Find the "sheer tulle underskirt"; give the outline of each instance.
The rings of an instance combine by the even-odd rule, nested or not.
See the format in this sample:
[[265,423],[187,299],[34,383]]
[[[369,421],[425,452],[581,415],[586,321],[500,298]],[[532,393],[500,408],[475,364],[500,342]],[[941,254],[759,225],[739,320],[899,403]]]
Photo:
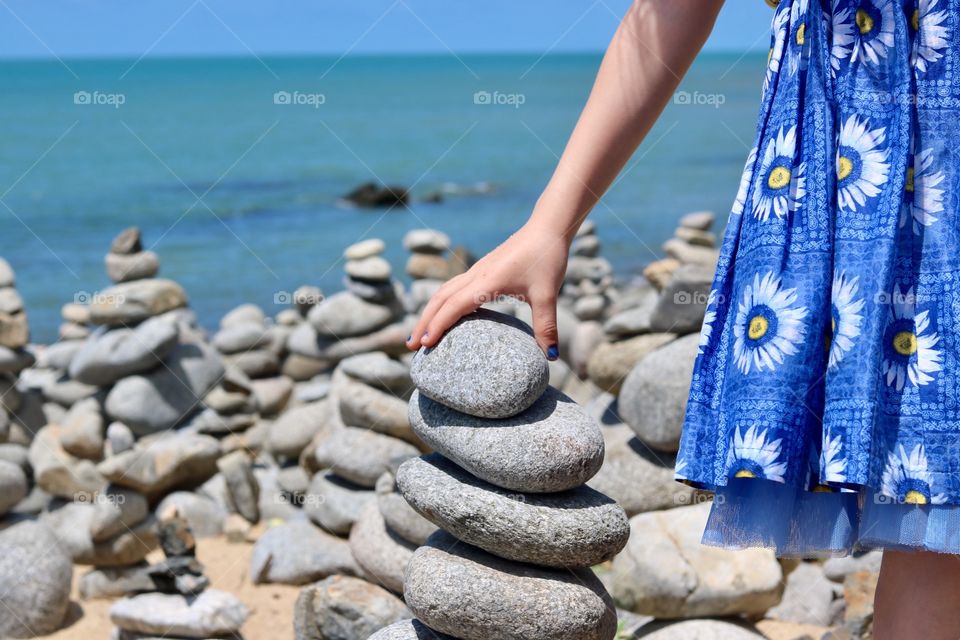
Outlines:
[[703,544],[731,549],[754,547],[773,548],[779,557],[819,557],[842,556],[853,552],[877,548],[907,550],[923,550],[960,555],[960,504],[924,505],[895,503],[865,487],[858,491],[812,492],[781,483],[755,478],[731,478],[727,485],[715,489],[714,499],[702,539]]

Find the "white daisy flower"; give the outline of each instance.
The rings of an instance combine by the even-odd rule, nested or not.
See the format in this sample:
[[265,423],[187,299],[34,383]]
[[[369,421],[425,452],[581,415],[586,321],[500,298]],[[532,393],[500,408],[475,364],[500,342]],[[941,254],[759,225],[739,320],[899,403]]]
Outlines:
[[773,30],[773,40],[768,55],[768,63],[763,88],[763,94],[766,94],[774,78],[780,70],[780,64],[784,51],[784,47],[788,33],[790,14],[788,10],[778,8],[774,16],[772,28]]
[[788,47],[787,60],[787,66],[788,70],[791,75],[795,74],[803,65],[804,59],[803,52],[806,34],[806,24],[808,4],[808,0],[794,0],[791,9],[790,21],[792,29]]
[[788,212],[796,210],[805,194],[805,162],[794,168],[794,159],[796,148],[796,125],[785,132],[783,127],[768,142],[765,149],[754,187],[752,204],[754,216],[760,220],[767,220],[771,213],[782,219]]
[[750,151],[745,163],[736,197],[731,213],[733,215],[741,215],[745,208],[747,194],[753,173],[753,169],[757,156],[757,147],[753,147]]
[[796,289],[782,289],[779,277],[769,272],[761,279],[757,273],[752,282],[745,287],[739,306],[734,326],[734,356],[738,369],[745,374],[754,369],[759,372],[765,369],[772,370],[788,356],[797,353],[797,345],[803,341],[805,334],[804,320],[809,312],[804,306],[793,306],[797,299]]
[[822,475],[821,480],[822,483],[833,482],[841,483],[846,482],[846,472],[847,462],[842,453],[842,442],[840,434],[832,438],[828,430],[824,435],[823,440],[822,448],[819,461],[819,467]]
[[899,503],[914,504],[942,504],[946,502],[946,496],[942,493],[932,494],[932,475],[928,469],[928,464],[923,445],[918,443],[908,455],[903,445],[898,443],[897,451],[888,453],[888,458],[881,482],[881,494],[894,499]]
[[887,181],[890,167],[888,162],[889,150],[878,148],[886,142],[885,128],[870,130],[868,121],[851,114],[844,123],[839,134],[836,164],[838,187],[838,204],[842,210],[855,211],[866,203],[867,199],[875,197],[880,191],[880,187]]
[[698,354],[702,354],[710,339],[713,329],[712,324],[716,318],[716,311],[715,304],[717,296],[717,291],[712,288],[708,296],[705,315],[701,329],[698,350]]
[[854,24],[851,11],[846,8],[839,11],[834,8],[831,19],[832,38],[831,55],[831,66],[834,77],[840,69],[842,62],[850,57],[854,41]]
[[911,23],[915,36],[912,52],[912,61],[920,72],[926,72],[929,64],[935,63],[943,57],[943,53],[949,43],[949,28],[943,24],[948,18],[947,10],[934,11],[938,8],[938,0],[918,0],[918,6],[914,10],[911,19]]
[[687,462],[684,458],[684,460],[677,460],[675,465],[674,472],[674,479],[687,479],[685,475],[685,470],[687,466]]
[[743,436],[739,428],[735,430],[733,443],[728,452],[726,463],[726,472],[728,477],[743,478],[763,478],[783,483],[787,467],[786,462],[777,462],[782,453],[782,440],[778,439],[771,442],[767,441],[767,430],[759,431],[753,424]]
[[831,321],[830,348],[828,368],[837,368],[845,353],[852,348],[854,339],[859,336],[863,317],[861,313],[866,301],[862,298],[855,298],[858,291],[859,275],[847,280],[844,273],[835,271],[832,284],[831,299]]
[[858,34],[855,40],[851,56],[851,61],[861,60],[876,65],[887,56],[888,50],[894,45],[894,0],[874,0],[861,2],[855,14],[855,18]]
[[900,392],[908,382],[914,386],[924,386],[933,380],[932,374],[942,369],[943,353],[936,347],[940,339],[936,333],[930,331],[929,309],[917,314],[913,288],[909,288],[905,293],[901,291],[899,285],[895,285],[891,309],[891,317],[885,332],[883,346],[884,351],[883,372],[886,376],[886,383]]
[[919,234],[922,226],[929,226],[938,220],[937,214],[942,213],[944,209],[943,202],[944,190],[941,186],[945,179],[944,173],[933,169],[934,159],[933,149],[926,149],[914,157],[913,166],[908,167],[905,187],[906,195],[901,209],[900,226],[904,226],[909,218],[913,219],[913,232]]

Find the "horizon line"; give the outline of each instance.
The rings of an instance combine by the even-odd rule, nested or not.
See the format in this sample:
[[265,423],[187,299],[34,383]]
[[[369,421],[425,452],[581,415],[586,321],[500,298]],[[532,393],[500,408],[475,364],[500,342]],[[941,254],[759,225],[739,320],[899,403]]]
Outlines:
[[[545,54],[537,50],[524,50],[502,51],[475,49],[460,51],[453,53],[440,51],[372,51],[351,53],[342,57],[350,58],[432,57],[437,58],[475,56],[502,57],[529,56],[556,57],[594,55],[601,56],[605,53],[605,49],[591,49],[552,51]],[[254,60],[258,58],[281,59],[336,57],[343,56],[342,52],[306,52],[267,52],[254,54],[237,52],[192,52],[152,54],[142,58],[144,60],[182,60],[209,59]],[[78,54],[62,56],[26,54],[0,55],[0,62],[47,62],[70,61],[122,61],[140,58],[142,54],[132,53],[119,53],[115,54]],[[759,50],[727,48],[712,48],[702,50],[698,56],[704,54],[735,55],[760,55],[764,53]]]

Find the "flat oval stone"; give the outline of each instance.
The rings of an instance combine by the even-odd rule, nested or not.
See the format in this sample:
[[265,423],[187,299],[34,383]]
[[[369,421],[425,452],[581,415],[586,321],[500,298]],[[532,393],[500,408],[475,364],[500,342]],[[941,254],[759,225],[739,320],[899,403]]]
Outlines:
[[570,398],[549,386],[536,403],[520,414],[503,420],[487,420],[456,411],[417,392],[413,394],[409,406],[410,423],[415,433],[432,448],[476,476],[496,486],[517,491],[539,493],[562,491],[584,484],[601,468],[604,455],[604,440],[596,422]]
[[407,460],[397,471],[397,484],[406,501],[425,518],[462,540],[506,559],[552,567],[588,567],[611,559],[625,546],[630,534],[629,522],[623,509],[608,497],[586,486],[558,493],[532,495],[511,493],[476,478],[438,454]]
[[617,616],[613,603],[600,581],[589,569],[549,569],[507,561],[459,541],[448,533],[440,530],[412,555],[405,574],[404,594],[407,605],[419,619],[431,628],[467,640],[489,640],[493,638],[509,638],[513,640],[613,640],[617,631]]
[[421,349],[413,359],[410,372],[413,382],[425,396],[464,413],[484,418],[506,418],[517,414],[531,406],[547,387],[549,376],[547,361],[536,342],[528,325],[511,316],[485,309],[479,309],[455,324],[435,347]]
[[400,621],[383,628],[376,633],[370,636],[368,640],[457,640],[450,636],[436,632],[419,621],[414,619]]

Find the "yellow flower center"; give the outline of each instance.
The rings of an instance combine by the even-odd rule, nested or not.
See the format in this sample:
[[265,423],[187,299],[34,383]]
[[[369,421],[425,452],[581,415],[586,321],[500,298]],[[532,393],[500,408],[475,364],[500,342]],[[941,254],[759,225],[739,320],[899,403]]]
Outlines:
[[875,21],[865,9],[858,9],[856,13],[856,22],[861,34],[866,34],[872,31],[875,25]]
[[906,493],[904,498],[904,502],[910,504],[927,504],[927,498],[920,492],[915,490],[911,490]]
[[914,178],[915,172],[914,167],[908,167],[906,175],[906,183],[905,190],[908,192],[914,192]]
[[741,478],[756,478],[755,474],[749,470],[745,469],[736,472],[734,477]]
[[911,17],[911,23],[914,31],[919,31],[919,21],[920,17],[919,13],[919,9],[915,9]]
[[776,166],[770,173],[768,177],[768,186],[772,189],[780,189],[789,184],[791,176],[791,171],[785,167],[781,166]]
[[805,23],[801,23],[797,29],[796,36],[796,41],[797,45],[801,46],[804,44],[805,34]]
[[911,355],[917,351],[917,336],[911,331],[900,331],[893,337],[893,347],[900,355],[907,356]]
[[825,485],[820,484],[814,487],[813,492],[822,493],[832,493],[833,489]]
[[751,319],[749,326],[748,333],[749,337],[755,340],[765,335],[768,330],[769,326],[768,320],[760,314]]
[[766,0],[766,4],[772,8],[776,8],[779,2],[779,0]]
[[854,165],[851,159],[844,156],[838,158],[837,167],[837,174],[838,180],[844,180],[852,173]]

